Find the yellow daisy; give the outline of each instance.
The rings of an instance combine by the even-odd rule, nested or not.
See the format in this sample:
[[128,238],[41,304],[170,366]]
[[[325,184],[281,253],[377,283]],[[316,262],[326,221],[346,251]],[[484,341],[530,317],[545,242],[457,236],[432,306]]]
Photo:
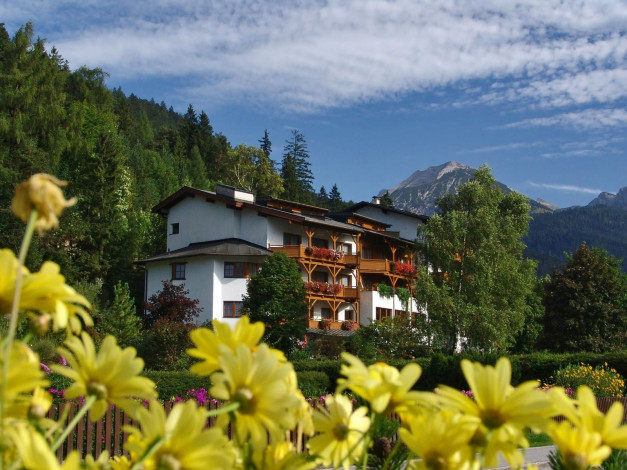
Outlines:
[[213,330],[206,328],[199,328],[194,330],[190,335],[192,341],[196,347],[187,351],[189,355],[202,360],[202,361],[192,365],[190,371],[201,376],[207,376],[220,369],[219,363],[220,345],[226,346],[234,352],[240,343],[252,349],[258,345],[264,333],[265,326],[260,322],[253,323],[251,324],[248,317],[244,315],[237,323],[233,329],[227,324],[216,320],[212,320]]
[[11,208],[14,214],[26,223],[29,219],[32,211],[37,209],[37,218],[35,226],[40,235],[43,231],[58,227],[58,218],[66,207],[70,207],[76,203],[76,197],[66,201],[60,187],[67,186],[67,182],[61,181],[51,175],[42,173],[32,175],[29,179],[19,184],[11,204]]
[[315,410],[313,418],[315,429],[319,434],[306,442],[311,454],[319,457],[323,465],[330,465],[334,468],[342,468],[347,469],[353,462],[361,457],[366,448],[367,439],[366,435],[370,426],[370,420],[367,415],[368,411],[366,407],[361,407],[353,412],[350,399],[343,395],[333,396],[329,394],[326,398],[326,408]]
[[529,447],[523,431],[527,428],[542,429],[548,424],[548,418],[555,414],[550,401],[544,392],[538,391],[536,381],[528,381],[514,388],[511,384],[511,364],[507,358],[500,358],[494,367],[462,360],[461,366],[467,381],[473,393],[474,401],[455,389],[444,385],[439,388],[440,402],[445,406],[471,416],[479,417],[480,425],[473,440],[477,447],[485,449],[486,466],[494,466],[498,463],[497,452],[501,452],[513,467],[522,464],[523,457],[516,447]]
[[[65,283],[65,278],[59,273],[59,266],[51,262],[45,262],[39,272],[31,273],[23,267],[23,280],[18,310],[36,312],[45,318],[53,318],[55,331],[68,325],[68,321],[74,331],[80,331],[81,323],[77,317],[79,315],[87,326],[93,325],[93,321],[85,309],[91,308],[90,303],[81,295]],[[7,249],[0,249],[0,314],[10,313],[13,302],[18,264],[18,260],[12,251]]]
[[80,396],[95,396],[96,400],[90,410],[90,418],[95,421],[104,415],[109,404],[120,407],[134,418],[141,406],[137,399],[156,399],[155,384],[147,378],[139,376],[143,368],[144,363],[142,359],[137,357],[135,349],[131,347],[123,349],[118,346],[114,337],[109,335],[104,340],[99,352],[97,353],[92,339],[87,333],[83,332],[80,339],[76,337],[70,337],[65,341],[68,349],[59,348],[60,353],[65,356],[70,368],[57,365],[50,367],[55,371],[75,381],[65,392],[65,397],[69,399],[76,398]]
[[32,427],[24,425],[18,425],[7,428],[7,434],[11,441],[17,452],[17,456],[21,460],[21,464],[19,468],[27,470],[39,470],[43,469],[56,470],[80,470],[80,464],[78,455],[75,451],[68,456],[63,465],[59,464],[56,454],[51,450],[45,438]]
[[599,466],[609,457],[612,451],[610,447],[603,444],[601,435],[584,427],[574,427],[569,421],[565,421],[558,423],[551,423],[546,431],[558,449],[561,455],[566,468],[570,470],[586,470],[591,466]]
[[399,428],[399,435],[402,440],[414,454],[422,459],[418,462],[412,462],[409,468],[424,470],[469,470],[473,456],[473,450],[469,443],[478,425],[478,420],[449,410],[431,410],[414,417],[408,429]]
[[130,454],[132,462],[137,462],[150,451],[141,468],[145,470],[156,470],[166,468],[181,470],[203,470],[208,468],[229,470],[233,468],[235,460],[235,453],[225,435],[217,428],[206,428],[206,410],[197,406],[193,401],[176,404],[166,418],[165,411],[159,403],[152,401],[148,409],[143,408],[139,413],[139,422],[142,430],[128,427],[124,429],[131,433],[125,447]]
[[407,364],[400,372],[396,368],[383,363],[377,363],[366,367],[360,359],[348,353],[342,353],[342,357],[349,365],[342,364],[341,372],[347,379],[338,378],[338,393],[348,388],[369,403],[372,410],[377,414],[394,412],[402,414],[412,409],[412,414],[417,412],[418,403],[422,401],[423,394],[411,390],[421,374],[421,369],[419,365],[414,363]]
[[[261,344],[255,353],[247,345],[239,344],[234,352],[225,345],[220,345],[220,367],[222,372],[215,373],[212,377],[213,386],[210,391],[212,397],[234,403],[239,403],[239,407],[234,411],[236,437],[241,445],[249,438],[255,450],[263,449],[268,444],[268,433],[274,443],[283,439],[285,430],[293,429],[297,423],[294,411],[299,409],[302,395],[299,396],[289,384],[289,376],[293,369],[290,363],[282,363],[266,344]],[[225,413],[218,417],[218,426],[225,426],[229,418]]]
[[290,442],[282,442],[269,446],[262,451],[254,453],[253,458],[254,468],[266,470],[310,470],[317,466],[316,462],[305,454],[295,452],[294,445]]
[[[45,375],[41,368],[38,355],[31,350],[28,346],[17,340],[12,343],[9,358],[9,367],[6,386],[5,399],[9,400],[15,398],[19,395],[31,394],[36,388],[44,388],[48,386],[50,382],[45,378]],[[0,359],[4,361],[5,348],[0,348]]]

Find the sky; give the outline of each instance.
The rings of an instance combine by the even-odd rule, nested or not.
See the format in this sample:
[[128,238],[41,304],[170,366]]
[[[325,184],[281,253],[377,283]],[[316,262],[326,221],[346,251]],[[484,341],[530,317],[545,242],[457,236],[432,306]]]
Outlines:
[[306,137],[316,190],[337,185],[344,200],[367,201],[384,189],[392,188],[415,171],[454,160],[476,168],[486,163],[497,180],[533,199],[541,198],[560,207],[587,204],[602,191],[614,193],[627,184],[627,0],[522,0],[396,0],[273,0],[151,0],[24,0],[0,2],[0,19],[11,36],[29,20],[33,23],[36,37],[45,38],[49,47],[55,46],[72,69],[101,67],[108,75],[107,86],[170,106],[183,114],[191,103],[197,112],[205,110],[215,131],[224,134],[233,146],[243,143],[257,146],[267,128],[275,161],[281,161],[284,143],[296,128]]

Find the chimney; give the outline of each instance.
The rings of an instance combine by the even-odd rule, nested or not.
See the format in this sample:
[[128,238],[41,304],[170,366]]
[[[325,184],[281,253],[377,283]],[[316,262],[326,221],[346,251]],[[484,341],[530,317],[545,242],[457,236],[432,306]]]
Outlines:
[[373,196],[371,203],[376,205],[380,205],[381,203],[381,198],[378,196]]

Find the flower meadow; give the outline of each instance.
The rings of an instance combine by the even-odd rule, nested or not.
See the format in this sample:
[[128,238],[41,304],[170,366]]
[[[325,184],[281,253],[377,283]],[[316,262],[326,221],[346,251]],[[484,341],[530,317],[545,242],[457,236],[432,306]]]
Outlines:
[[[189,470],[204,469],[305,470],[320,466],[338,468],[367,468],[369,451],[376,446],[374,430],[391,415],[399,417],[398,439],[379,466],[390,469],[401,446],[408,448],[408,469],[471,470],[496,466],[499,453],[515,468],[521,468],[529,430],[547,433],[559,449],[559,468],[582,470],[601,465],[615,449],[627,449],[627,426],[621,424],[624,407],[616,402],[605,415],[598,410],[592,389],[580,386],[573,399],[559,386],[541,392],[535,380],[511,386],[511,363],[503,357],[492,367],[464,360],[460,363],[470,389],[465,393],[443,385],[431,393],[413,390],[423,371],[415,362],[398,369],[382,362],[366,366],[360,359],[345,352],[335,394],[324,397],[324,405],[314,410],[299,390],[295,370],[282,352],[261,342],[266,327],[243,316],[234,328],[215,319],[211,328],[198,328],[190,334],[194,346],[187,353],[198,361],[189,370],[210,380],[210,390],[191,390],[188,399],[175,403],[168,415],[156,396],[154,383],[142,375],[144,363],[133,348],[121,348],[113,336],[107,336],[98,350],[84,327],[92,325],[89,302],[66,283],[57,265],[46,261],[37,273],[28,271],[23,264],[33,233],[54,229],[63,210],[74,204],[61,196],[63,183],[48,175],[35,175],[18,187],[12,209],[26,224],[24,240],[18,256],[8,249],[0,250],[0,310],[11,319],[0,345],[2,369],[0,387],[0,468],[5,469],[38,469]],[[112,404],[122,409],[138,424],[124,428],[128,435],[122,456],[101,455],[98,459],[73,452],[60,464],[55,453],[75,425],[87,413],[90,420],[98,420]],[[67,362],[49,367],[71,381],[64,398],[81,400],[82,408],[65,428],[44,417],[52,403],[48,380],[37,355],[28,346],[29,338],[50,330],[66,332],[66,341],[59,351]],[[286,438],[287,431],[298,430],[309,436],[306,452],[298,452]],[[23,339],[16,336],[18,319],[29,318],[31,329]],[[223,403],[220,408],[208,410],[203,406],[210,397]],[[553,421],[554,416],[565,416],[564,422]],[[209,417],[216,425],[207,427]],[[225,431],[231,426],[233,438]]]

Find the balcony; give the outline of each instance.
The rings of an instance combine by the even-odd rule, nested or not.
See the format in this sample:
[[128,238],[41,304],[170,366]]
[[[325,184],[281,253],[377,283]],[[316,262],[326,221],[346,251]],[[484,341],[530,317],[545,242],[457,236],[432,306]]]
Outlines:
[[415,266],[411,264],[394,262],[387,259],[367,259],[361,258],[359,265],[362,274],[393,274],[401,277],[410,278],[415,277],[417,272]]
[[305,282],[305,287],[309,296],[334,297],[344,299],[358,299],[358,290],[354,287],[347,287],[341,284],[336,284],[325,282],[312,281],[310,282]]
[[328,249],[323,249],[316,247],[309,247],[301,245],[270,245],[269,249],[274,252],[281,252],[290,258],[302,260],[306,260],[317,261],[323,264],[337,264],[347,266],[356,266],[358,263],[358,257],[354,254],[346,254],[339,251]]

